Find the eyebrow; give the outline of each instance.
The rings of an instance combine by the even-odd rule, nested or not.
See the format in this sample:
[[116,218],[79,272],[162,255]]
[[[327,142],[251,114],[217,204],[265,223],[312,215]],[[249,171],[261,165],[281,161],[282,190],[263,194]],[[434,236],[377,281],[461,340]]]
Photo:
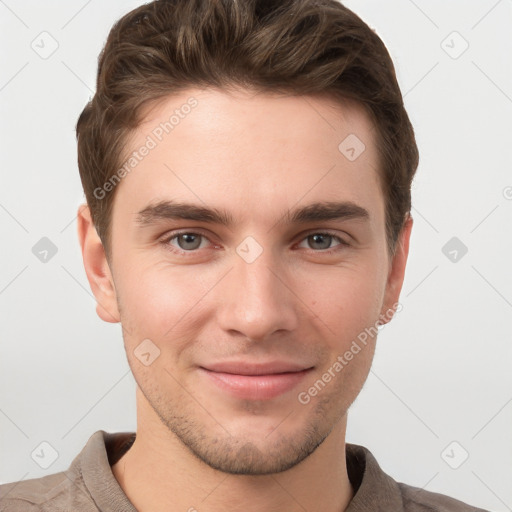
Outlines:
[[[227,211],[214,208],[209,208],[193,204],[165,200],[148,206],[137,213],[136,222],[141,228],[163,220],[189,220],[222,225],[229,228],[235,224],[233,216]],[[293,224],[304,224],[317,221],[338,220],[370,220],[370,215],[367,209],[350,201],[326,201],[314,203],[288,211],[276,224],[288,223]]]

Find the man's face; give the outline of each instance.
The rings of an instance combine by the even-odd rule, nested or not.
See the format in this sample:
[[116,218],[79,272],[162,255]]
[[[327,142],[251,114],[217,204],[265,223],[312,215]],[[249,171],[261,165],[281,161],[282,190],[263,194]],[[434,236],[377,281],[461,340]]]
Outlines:
[[[147,115],[129,141],[130,152],[140,149],[151,137],[156,143],[117,186],[112,217],[112,276],[115,294],[108,310],[122,321],[127,358],[147,406],[191,451],[211,466],[227,472],[258,474],[287,470],[314,451],[346,413],[368,376],[376,339],[370,336],[353,348],[361,333],[373,327],[399,297],[405,261],[394,276],[386,248],[384,199],[379,183],[374,127],[360,107],[311,97],[283,97],[193,89],[167,99]],[[167,202],[224,212],[231,222],[227,225],[215,219],[186,219],[169,216],[176,210],[163,206]],[[306,209],[298,220],[294,212],[317,203],[348,203],[335,215],[312,217],[313,209]],[[192,97],[197,101],[168,132],[157,128]],[[343,356],[352,349],[353,359]]]

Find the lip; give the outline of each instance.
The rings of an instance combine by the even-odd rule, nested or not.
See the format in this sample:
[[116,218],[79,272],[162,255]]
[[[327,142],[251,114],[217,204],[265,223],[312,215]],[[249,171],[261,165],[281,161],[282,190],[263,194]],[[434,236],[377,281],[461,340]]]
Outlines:
[[276,362],[261,364],[252,364],[241,362],[228,362],[209,365],[208,368],[199,367],[199,371],[221,390],[239,398],[253,400],[269,400],[291,390],[298,385],[313,368],[298,364],[281,362]]
[[306,369],[311,368],[311,366],[293,362],[279,361],[276,360],[265,363],[250,363],[246,361],[228,361],[209,364],[201,367],[207,370],[215,372],[249,376],[267,375],[291,372],[299,372]]

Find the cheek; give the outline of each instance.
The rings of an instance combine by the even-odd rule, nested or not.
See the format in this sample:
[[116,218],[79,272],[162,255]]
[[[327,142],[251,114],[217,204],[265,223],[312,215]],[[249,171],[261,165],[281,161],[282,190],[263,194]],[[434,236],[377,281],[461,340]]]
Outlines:
[[323,346],[322,356],[318,369],[307,384],[306,394],[310,397],[329,403],[334,415],[336,411],[346,411],[358,395],[366,380],[371,366],[375,350],[376,336],[378,332],[376,323],[380,312],[380,300],[381,290],[376,284],[377,275],[369,270],[365,273],[355,272],[340,272],[337,279],[332,276],[327,280],[314,280],[309,283],[311,310],[319,317],[318,329],[315,335]]
[[308,298],[306,302],[312,311],[325,326],[326,333],[334,345],[340,345],[340,350],[347,339],[356,336],[365,328],[375,323],[379,316],[383,295],[382,276],[376,266],[369,265],[364,267],[350,267],[331,269],[326,272],[320,272],[313,276],[309,275],[303,279],[296,279],[300,286],[299,296]]
[[[127,335],[126,340],[130,346],[134,346],[147,338],[152,339],[162,350],[168,341],[172,339],[173,351],[178,354],[194,335],[201,323],[206,307],[210,307],[205,299],[219,277],[212,270],[209,274],[192,266],[178,268],[157,262],[149,264],[138,262],[129,264],[130,271],[125,272],[116,284],[122,323]],[[202,278],[197,277],[202,272]]]
[[172,389],[177,397],[180,393],[180,387],[173,377],[187,366],[188,358],[183,356],[197,334],[197,324],[192,320],[198,309],[198,302],[201,296],[200,290],[179,278],[177,271],[165,273],[147,269],[130,275],[118,286],[118,293],[125,350],[134,378],[147,397],[159,396],[161,388]]

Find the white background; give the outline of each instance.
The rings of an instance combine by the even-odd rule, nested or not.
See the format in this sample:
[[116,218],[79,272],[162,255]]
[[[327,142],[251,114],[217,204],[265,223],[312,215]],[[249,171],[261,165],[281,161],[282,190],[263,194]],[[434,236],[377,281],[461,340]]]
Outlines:
[[[399,481],[456,497],[473,505],[496,511],[512,511],[512,348],[510,331],[512,307],[512,227],[512,0],[391,0],[353,0],[346,3],[382,36],[394,60],[407,107],[417,135],[421,161],[413,187],[414,223],[409,262],[401,299],[404,308],[380,334],[373,367],[365,387],[350,411],[347,441],[369,447],[384,470]],[[135,431],[134,382],[126,361],[119,325],[104,324],[96,315],[94,301],[84,273],[76,233],[76,208],[84,199],[76,163],[75,122],[94,89],[97,59],[112,23],[141,2],[129,1],[51,1],[1,0],[0,5],[1,66],[0,71],[0,219],[1,241],[0,293],[0,443],[0,483],[32,478],[66,469],[94,431]],[[45,440],[60,455],[48,469],[41,469],[30,455]],[[30,46],[46,30],[60,46],[45,60]],[[43,237],[48,237],[59,250],[46,264],[38,260],[31,249]],[[454,263],[441,250],[454,235],[468,247],[468,253]],[[458,444],[447,449],[453,465],[467,451],[470,457],[457,469],[451,469],[440,454],[455,440]]]

